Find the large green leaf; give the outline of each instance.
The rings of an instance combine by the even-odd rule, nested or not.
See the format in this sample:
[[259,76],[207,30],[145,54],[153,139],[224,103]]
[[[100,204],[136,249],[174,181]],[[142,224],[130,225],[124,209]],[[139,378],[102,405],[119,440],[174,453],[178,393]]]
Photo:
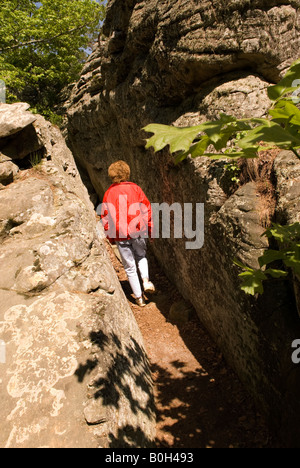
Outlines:
[[[174,154],[180,152],[176,157],[175,162],[178,163],[182,161],[189,155],[193,158],[204,155],[211,156],[205,153],[209,145],[213,145],[218,152],[227,146],[228,141],[235,137],[237,133],[251,129],[248,123],[248,119],[243,120],[239,120],[234,117],[225,114],[221,114],[219,119],[215,121],[208,121],[202,124],[192,127],[179,128],[177,127],[159,124],[150,124],[142,129],[149,133],[153,133],[152,137],[147,139],[146,148],[153,147],[156,152],[160,151],[169,145],[170,152]],[[216,156],[222,157],[222,153]],[[200,136],[202,132],[204,135]]]
[[155,134],[151,138],[147,140],[146,149],[153,147],[156,152],[161,150],[169,145],[171,153],[175,153],[179,151],[188,151],[190,147],[195,139],[203,129],[203,125],[201,125],[194,127],[179,128],[160,124],[151,124],[142,129],[147,132]]

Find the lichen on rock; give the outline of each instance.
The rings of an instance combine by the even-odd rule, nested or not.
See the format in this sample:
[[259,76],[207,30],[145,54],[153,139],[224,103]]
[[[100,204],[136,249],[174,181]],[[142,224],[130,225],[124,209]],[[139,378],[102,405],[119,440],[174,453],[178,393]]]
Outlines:
[[[123,445],[124,441],[123,428],[132,427],[138,435],[128,440],[128,446],[135,447],[151,446],[155,435],[155,421],[151,375],[141,335],[107,254],[105,242],[97,237],[95,213],[72,156],[59,130],[41,117],[27,111],[28,106],[0,106],[0,113],[10,131],[9,146],[6,137],[0,140],[0,146],[4,152],[9,148],[17,151],[23,138],[22,130],[13,123],[21,120],[18,112],[26,110],[24,125],[30,126],[41,146],[41,158],[33,166],[31,156],[36,149],[34,140],[31,150],[29,145],[21,161],[18,153],[0,156],[0,173],[8,172],[0,191],[0,338],[5,347],[5,362],[0,362],[1,422],[0,446],[8,448],[98,448]],[[116,396],[108,401],[100,397],[102,389],[100,373],[107,389]],[[101,421],[91,420],[87,409],[92,406],[101,417]],[[113,378],[109,377],[117,365]],[[91,395],[91,385],[96,387]],[[12,166],[3,168],[8,162]],[[100,423],[104,417],[105,426]]]

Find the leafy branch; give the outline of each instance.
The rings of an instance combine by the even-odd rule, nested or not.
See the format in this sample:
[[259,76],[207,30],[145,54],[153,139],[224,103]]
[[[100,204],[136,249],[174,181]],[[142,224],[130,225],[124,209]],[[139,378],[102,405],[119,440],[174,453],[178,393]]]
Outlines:
[[[272,104],[267,118],[260,118],[238,119],[230,115],[220,114],[220,118],[215,121],[209,121],[196,126],[180,128],[172,126],[157,124],[150,124],[143,129],[147,132],[154,135],[147,140],[146,149],[153,147],[156,153],[168,146],[177,164],[189,157],[195,158],[201,156],[207,156],[213,159],[228,158],[257,158],[260,151],[271,149],[275,147],[286,150],[291,150],[300,158],[298,151],[300,147],[300,111],[296,104],[300,102],[296,96],[300,90],[299,82],[300,70],[300,60],[298,60],[291,67],[281,82],[268,88],[268,95]],[[212,146],[215,151],[208,151]]]
[[5,48],[0,48],[0,53],[16,49],[34,45],[45,43],[49,43],[61,37],[69,35],[75,32],[78,32],[90,26],[94,25],[95,21],[92,22],[83,24],[83,25],[64,31],[54,36],[41,39],[35,39],[30,41],[18,43],[13,45],[7,46],[3,47]]

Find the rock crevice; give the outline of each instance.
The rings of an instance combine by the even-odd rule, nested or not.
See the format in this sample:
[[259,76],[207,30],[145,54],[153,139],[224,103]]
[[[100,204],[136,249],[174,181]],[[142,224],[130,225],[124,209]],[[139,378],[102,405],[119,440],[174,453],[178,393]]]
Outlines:
[[[107,167],[116,160],[125,159],[131,166],[133,180],[140,184],[153,203],[205,203],[205,246],[199,251],[186,251],[184,240],[171,239],[154,242],[153,249],[162,266],[183,295],[192,302],[199,316],[243,381],[279,431],[283,433],[289,444],[299,443],[300,437],[297,421],[300,413],[296,381],[287,376],[298,372],[291,360],[291,343],[300,333],[300,329],[292,283],[283,281],[267,286],[264,297],[251,299],[241,293],[237,270],[232,259],[237,258],[255,267],[259,255],[268,247],[267,240],[261,236],[265,230],[262,221],[260,189],[251,181],[235,192],[226,169],[226,162],[212,162],[204,158],[186,161],[176,168],[167,151],[156,154],[145,150],[146,134],[140,129],[152,122],[188,126],[215,118],[222,112],[241,117],[264,116],[270,105],[266,91],[270,83],[274,83],[298,56],[300,42],[299,27],[299,1],[203,1],[151,1],[116,0],[108,2],[107,17],[100,39],[83,70],[80,82],[74,86],[68,105],[67,139],[81,170],[92,182],[94,199],[101,199],[110,182],[107,177]],[[278,201],[273,213],[281,219],[286,209],[285,219],[296,219],[296,198],[299,194],[296,184],[281,183],[281,156],[274,162]],[[298,168],[300,163],[289,153],[289,159]]]

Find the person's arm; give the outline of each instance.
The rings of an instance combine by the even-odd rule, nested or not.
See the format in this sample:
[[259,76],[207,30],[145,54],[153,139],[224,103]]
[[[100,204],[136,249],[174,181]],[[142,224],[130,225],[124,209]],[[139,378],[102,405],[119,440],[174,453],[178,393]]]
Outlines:
[[141,188],[140,190],[140,194],[141,212],[144,223],[148,228],[148,235],[150,239],[153,237],[154,231],[153,215],[152,211],[152,207],[150,202],[142,190]]

